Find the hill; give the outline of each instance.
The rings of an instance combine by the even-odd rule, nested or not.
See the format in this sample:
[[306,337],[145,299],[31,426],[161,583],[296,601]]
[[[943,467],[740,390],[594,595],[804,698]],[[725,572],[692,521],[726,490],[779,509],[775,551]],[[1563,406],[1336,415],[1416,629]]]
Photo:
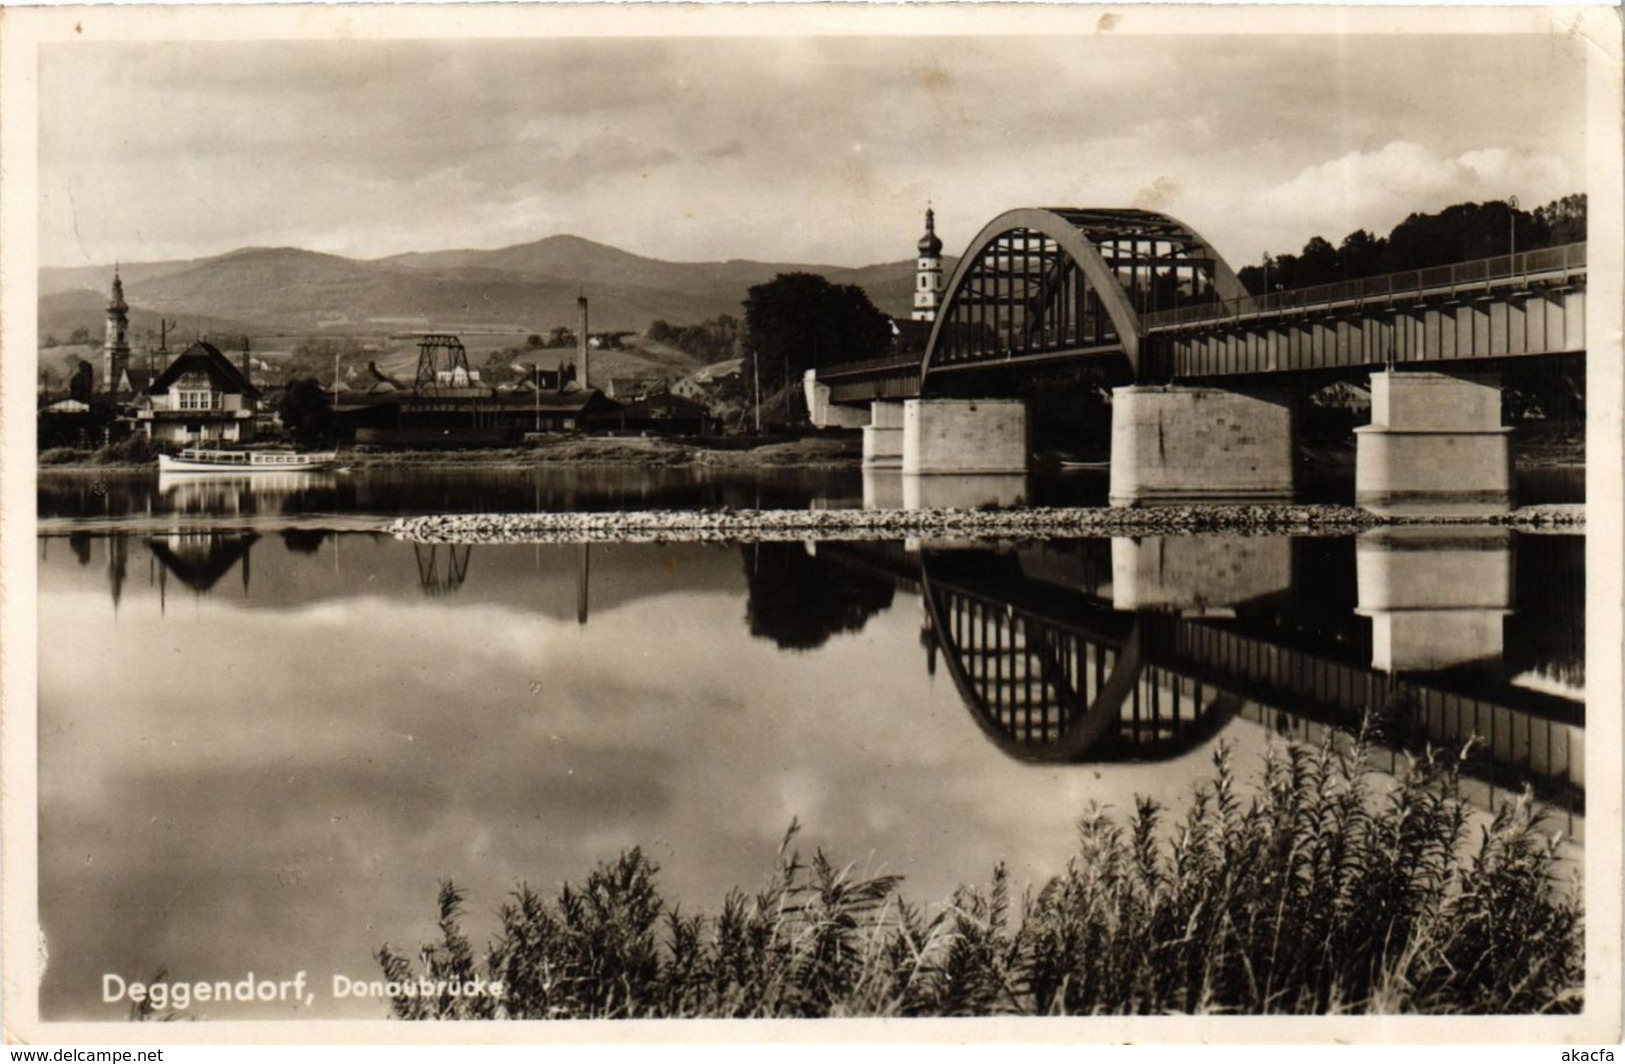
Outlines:
[[[264,335],[324,332],[358,335],[424,330],[534,332],[575,321],[577,296],[585,290],[590,298],[593,330],[641,330],[655,319],[692,324],[724,314],[739,316],[748,288],[783,272],[817,272],[836,282],[858,284],[888,313],[906,316],[913,300],[913,260],[854,269],[813,265],[746,261],[682,263],[651,259],[573,236],[557,236],[499,249],[440,251],[361,260],[291,248],[246,248],[208,259],[119,264],[136,332],[156,328],[159,315],[191,321],[206,316],[215,330]],[[100,337],[111,266],[41,269],[40,334],[66,339],[78,327]]]
[[[905,316],[911,311],[915,279],[914,259],[859,268],[809,264],[730,260],[722,262],[673,262],[649,258],[574,236],[563,235],[489,251],[467,249],[393,256],[378,263],[426,270],[479,268],[553,279],[565,278],[584,286],[623,285],[682,293],[704,299],[732,301],[734,314],[751,286],[768,282],[779,273],[806,272],[819,274],[836,283],[860,285],[884,312]],[[711,315],[670,319],[691,324]],[[946,259],[945,269],[952,270],[955,259]]]
[[[82,288],[42,295],[39,301],[38,331],[42,341],[49,336],[65,344],[69,342],[76,329],[85,329],[98,352],[103,339],[107,293]],[[167,309],[163,311],[132,306],[130,313],[130,336],[141,347],[149,333],[155,345],[160,330],[160,317],[179,323],[170,333],[170,345],[172,349],[190,342],[202,327],[216,335],[232,336],[258,334],[257,326],[235,318],[211,317],[205,325],[198,315],[190,314],[183,316]]]

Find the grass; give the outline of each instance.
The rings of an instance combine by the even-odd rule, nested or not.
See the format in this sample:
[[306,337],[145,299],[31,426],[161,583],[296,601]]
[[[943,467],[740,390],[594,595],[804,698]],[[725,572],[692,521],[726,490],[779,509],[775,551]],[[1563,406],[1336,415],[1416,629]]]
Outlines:
[[1171,820],[1147,800],[1125,819],[1090,809],[1079,823],[1077,852],[1063,873],[1017,902],[1001,865],[984,888],[961,888],[931,913],[903,900],[900,876],[862,876],[819,851],[806,863],[795,850],[793,824],[764,887],[752,894],[734,890],[715,915],[686,914],[660,897],[656,865],[635,848],[549,899],[523,886],[501,910],[501,933],[478,952],[462,930],[465,895],[448,881],[438,896],[440,937],[411,960],[385,945],[376,956],[388,981],[500,979],[502,997],[396,997],[392,1012],[406,1019],[903,1016],[1216,1013],[1529,1013],[1578,1011],[1582,1005],[1582,920],[1577,890],[1558,875],[1557,839],[1545,837],[1527,795],[1475,830],[1455,790],[1461,754],[1421,753],[1394,779],[1371,774],[1364,736],[1311,749],[1282,745],[1273,748],[1246,794],[1222,745],[1186,816]]

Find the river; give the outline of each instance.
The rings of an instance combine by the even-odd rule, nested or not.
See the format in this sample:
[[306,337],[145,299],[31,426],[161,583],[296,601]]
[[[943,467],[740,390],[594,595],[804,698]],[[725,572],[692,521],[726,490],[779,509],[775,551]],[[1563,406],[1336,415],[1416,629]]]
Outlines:
[[264,485],[156,484],[152,476],[42,478],[39,499],[39,823],[45,1019],[124,1019],[128,1005],[102,1001],[103,976],[205,980],[310,976],[315,1002],[197,1006],[201,1017],[382,1017],[385,1003],[326,994],[331,977],[378,978],[372,953],[386,941],[409,953],[434,935],[434,893],[447,877],[467,889],[475,937],[494,929],[496,909],[521,881],[546,893],[637,844],[659,862],[664,893],[691,910],[717,910],[729,888],[759,886],[792,819],[805,852],[820,846],[868,871],[902,873],[910,899],[934,904],[1004,861],[1016,885],[1039,885],[1072,855],[1076,820],[1091,801],[1126,811],[1141,793],[1177,810],[1224,740],[1247,771],[1275,735],[1310,743],[1374,708],[1387,722],[1381,758],[1478,733],[1485,741],[1463,784],[1473,808],[1490,810],[1528,783],[1563,831],[1584,839],[1584,537],[1467,529],[1384,530],[1348,538],[1151,537],[973,545],[933,542],[422,546],[365,530],[398,513],[553,507],[860,505],[876,488],[856,473],[573,472],[549,477],[449,471],[380,472]]

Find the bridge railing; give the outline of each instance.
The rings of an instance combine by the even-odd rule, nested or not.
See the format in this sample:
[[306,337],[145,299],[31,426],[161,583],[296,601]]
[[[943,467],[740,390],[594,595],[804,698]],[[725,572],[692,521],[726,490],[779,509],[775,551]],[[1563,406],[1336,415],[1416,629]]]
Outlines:
[[850,374],[869,374],[880,371],[905,369],[911,367],[917,370],[923,356],[921,353],[893,354],[871,359],[832,364],[818,370],[818,380],[824,381]]
[[1586,243],[1581,242],[1519,253],[1359,279],[1190,306],[1144,314],[1141,320],[1145,329],[1152,329],[1345,304],[1391,302],[1398,298],[1432,292],[1479,288],[1499,282],[1526,280],[1583,271],[1586,265]]

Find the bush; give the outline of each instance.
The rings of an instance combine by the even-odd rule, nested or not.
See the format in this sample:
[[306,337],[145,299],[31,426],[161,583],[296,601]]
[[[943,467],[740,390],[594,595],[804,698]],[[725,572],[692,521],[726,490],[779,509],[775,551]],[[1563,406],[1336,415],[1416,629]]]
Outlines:
[[155,461],[163,448],[142,434],[134,434],[116,443],[109,444],[97,449],[90,457],[93,464],[104,465],[147,464]]
[[71,447],[55,447],[41,452],[38,457],[38,464],[44,466],[53,465],[72,464],[84,461],[90,456],[91,452]]
[[[1352,742],[1271,749],[1252,797],[1243,800],[1225,747],[1215,757],[1215,777],[1198,786],[1191,809],[1171,833],[1154,803],[1143,801],[1125,824],[1094,810],[1081,820],[1077,858],[1014,915],[1002,866],[986,890],[961,889],[930,919],[899,897],[899,876],[861,877],[818,852],[807,865],[792,850],[793,824],[766,887],[751,897],[735,890],[715,917],[681,915],[658,895],[656,866],[635,848],[549,901],[523,886],[501,913],[502,931],[479,961],[460,927],[464,895],[449,882],[440,891],[441,940],[422,949],[422,979],[503,981],[502,997],[400,996],[392,1001],[396,1016],[414,1019],[908,1015],[1414,1012],[1419,1013],[1573,1012],[1582,1007],[1582,921],[1575,889],[1555,886],[1556,842],[1541,835],[1529,796],[1504,807],[1468,848],[1468,813],[1455,792],[1461,758],[1428,753],[1410,762],[1388,788],[1372,785],[1364,737]],[[419,969],[386,945],[376,954],[388,981],[419,979]]]

